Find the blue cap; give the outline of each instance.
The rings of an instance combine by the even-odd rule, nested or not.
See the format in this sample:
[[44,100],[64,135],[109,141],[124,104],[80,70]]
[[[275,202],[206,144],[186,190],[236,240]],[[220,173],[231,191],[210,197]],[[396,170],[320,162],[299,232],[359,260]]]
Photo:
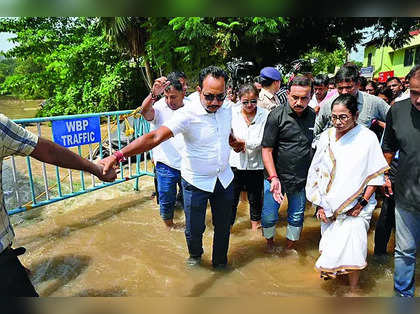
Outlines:
[[281,80],[282,77],[280,72],[276,69],[273,67],[265,67],[260,71],[260,75],[262,78],[269,79],[277,81]]

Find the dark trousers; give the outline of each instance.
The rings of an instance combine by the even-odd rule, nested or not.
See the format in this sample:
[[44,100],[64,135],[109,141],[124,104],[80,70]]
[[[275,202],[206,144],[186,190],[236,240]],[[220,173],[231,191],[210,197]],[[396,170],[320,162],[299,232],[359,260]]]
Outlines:
[[244,187],[247,193],[250,209],[250,219],[253,221],[260,221],[263,203],[264,183],[264,177],[263,170],[239,170],[236,168],[232,168],[234,175],[233,187],[234,189],[234,201],[233,205],[231,225],[233,225],[235,221],[237,212],[237,207],[239,202],[240,194]]
[[15,251],[9,247],[4,250],[0,255],[0,296],[21,297],[39,297],[33,286],[24,267],[23,267],[18,258]]
[[214,229],[212,260],[213,266],[224,265],[227,263],[227,254],[229,245],[230,231],[230,226],[233,198],[233,186],[232,182],[225,190],[218,179],[213,192],[209,192],[201,190],[182,179],[182,183],[184,200],[184,207],[186,223],[185,235],[190,257],[199,257],[203,254],[202,241],[203,234],[205,230],[205,222],[207,202],[210,201],[212,216],[212,221]]
[[380,214],[376,225],[375,232],[374,243],[375,241],[374,250],[374,254],[379,255],[386,254],[387,245],[391,234],[392,229],[395,228],[395,199],[393,195],[389,197],[384,197]]

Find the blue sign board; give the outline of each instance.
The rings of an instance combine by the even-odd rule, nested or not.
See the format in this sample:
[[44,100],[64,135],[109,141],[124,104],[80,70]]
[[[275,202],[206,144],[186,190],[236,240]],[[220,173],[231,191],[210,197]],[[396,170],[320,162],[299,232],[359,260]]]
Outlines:
[[100,117],[85,117],[87,118],[82,118],[62,120],[52,121],[52,127],[54,142],[61,145],[65,147],[70,147],[89,144],[102,141],[101,140],[100,121]]
[[368,66],[370,67],[363,67],[360,69],[360,73],[362,76],[366,76],[369,77],[373,76],[374,68],[373,66]]

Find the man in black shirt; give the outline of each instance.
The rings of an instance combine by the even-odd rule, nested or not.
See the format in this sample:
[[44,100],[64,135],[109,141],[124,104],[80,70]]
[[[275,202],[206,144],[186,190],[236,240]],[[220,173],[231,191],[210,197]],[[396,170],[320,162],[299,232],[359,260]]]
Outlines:
[[270,112],[264,131],[262,143],[262,153],[264,165],[267,173],[264,185],[264,203],[262,213],[262,220],[263,234],[267,241],[268,249],[272,248],[274,244],[275,226],[278,220],[278,210],[283,198],[283,193],[287,193],[288,201],[288,222],[286,235],[287,239],[287,249],[294,249],[295,241],[299,240],[303,224],[304,212],[306,201],[305,191],[306,179],[312,156],[311,145],[313,138],[313,129],[316,115],[313,109],[308,106],[312,91],[312,82],[308,77],[296,76],[289,85],[287,105],[277,107]]
[[[410,98],[399,102],[397,106],[393,106],[387,114],[386,125],[383,142],[383,149],[385,158],[390,163],[396,152],[399,151],[399,164],[394,186],[395,190],[395,212],[396,234],[394,286],[395,293],[400,296],[414,296],[415,282],[416,249],[420,241],[420,128],[420,65],[416,65],[409,73]],[[386,178],[385,188],[388,194],[393,194],[390,179]]]

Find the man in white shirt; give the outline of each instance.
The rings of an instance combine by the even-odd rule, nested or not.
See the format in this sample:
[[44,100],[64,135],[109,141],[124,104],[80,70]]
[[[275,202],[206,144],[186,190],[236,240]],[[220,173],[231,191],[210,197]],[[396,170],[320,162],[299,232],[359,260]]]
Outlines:
[[386,84],[391,90],[393,94],[393,98],[395,102],[396,102],[407,99],[410,97],[409,93],[404,93],[404,88],[401,81],[398,77],[390,77],[389,79],[388,77]]
[[181,133],[184,139],[185,147],[181,155],[181,172],[184,197],[184,208],[186,219],[186,227],[185,234],[190,256],[187,261],[188,265],[192,266],[200,264],[202,252],[202,238],[205,228],[205,221],[207,202],[210,201],[214,230],[212,262],[214,268],[221,268],[226,267],[230,233],[230,223],[233,199],[233,174],[229,165],[230,145],[238,151],[243,149],[234,138],[230,137],[232,111],[222,105],[226,96],[225,87],[227,76],[226,71],[214,66],[210,66],[200,71],[198,92],[199,98],[178,110],[172,119],[157,129],[137,139],[113,155],[102,160],[105,172],[123,158],[144,152]]
[[308,105],[310,107],[317,113],[319,112],[321,105],[323,101],[326,97],[328,92],[328,81],[329,79],[327,75],[321,74],[319,74],[315,76],[313,83],[314,89],[314,93]]
[[[159,145],[153,149],[153,158],[155,165],[155,170],[157,185],[158,198],[161,217],[167,227],[172,229],[173,225],[174,210],[177,198],[177,186],[181,181],[181,175],[180,171],[181,165],[181,152],[183,149],[183,140],[181,135],[178,135]],[[169,79],[163,77],[156,79],[153,85],[151,93],[145,99],[142,104],[143,108],[142,113],[145,119],[151,122],[151,130],[157,129],[170,119],[178,109],[184,106],[184,99],[185,91],[180,81],[174,77],[173,72],[168,75]],[[163,92],[165,96],[155,103],[155,100]]]

